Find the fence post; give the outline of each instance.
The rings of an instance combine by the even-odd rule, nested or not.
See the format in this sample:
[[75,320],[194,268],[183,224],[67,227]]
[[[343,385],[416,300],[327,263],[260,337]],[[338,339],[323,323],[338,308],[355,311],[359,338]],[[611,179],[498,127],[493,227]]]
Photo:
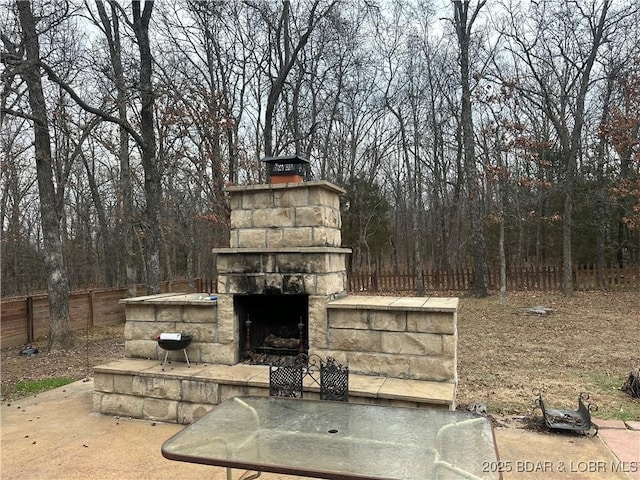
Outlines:
[[95,294],[94,290],[90,290],[89,292],[89,296],[90,318],[90,327],[93,327],[95,324]]
[[34,322],[33,301],[33,297],[30,296],[26,298],[27,322],[27,343],[31,344],[34,340]]

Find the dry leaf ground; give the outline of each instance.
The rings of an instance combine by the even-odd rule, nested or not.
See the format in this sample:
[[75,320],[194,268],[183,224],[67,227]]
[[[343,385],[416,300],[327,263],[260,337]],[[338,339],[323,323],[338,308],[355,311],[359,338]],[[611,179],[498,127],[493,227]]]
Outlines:
[[[462,406],[478,403],[484,404],[490,413],[500,415],[530,415],[535,399],[534,389],[541,389],[547,406],[576,409],[578,394],[588,392],[599,409],[596,415],[601,418],[640,419],[640,402],[619,390],[627,375],[640,366],[640,292],[580,292],[570,299],[555,293],[510,293],[505,306],[500,306],[496,295],[485,299],[461,298],[458,320],[458,403]],[[15,385],[21,381],[65,376],[77,381],[92,375],[92,367],[124,356],[123,325],[76,332],[77,347],[63,352],[46,352],[46,340],[33,344],[41,353],[27,357],[19,355],[23,347],[3,349],[1,353],[2,399],[7,400],[15,396]],[[529,314],[526,309],[535,306],[543,306],[554,310],[548,315]]]
[[[501,414],[530,414],[535,400],[534,389],[541,389],[547,407],[577,409],[577,397],[582,392],[590,393],[590,400],[599,407],[596,417],[629,420],[640,420],[640,400],[634,399],[620,390],[627,375],[640,365],[640,292],[580,292],[568,299],[556,293],[526,293],[510,293],[505,306],[500,306],[497,296],[481,299],[464,298],[460,303],[458,327],[458,371],[459,379],[458,402],[464,404],[480,402],[485,404],[489,412]],[[526,308],[544,306],[553,310],[549,315],[527,314]]]

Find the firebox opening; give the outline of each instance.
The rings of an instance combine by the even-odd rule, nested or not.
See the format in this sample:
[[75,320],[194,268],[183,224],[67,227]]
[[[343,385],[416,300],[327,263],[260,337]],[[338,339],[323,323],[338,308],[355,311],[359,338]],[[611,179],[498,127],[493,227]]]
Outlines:
[[235,295],[234,300],[234,308],[239,324],[239,347],[241,360],[256,364],[267,364],[282,356],[294,356],[308,351],[308,315],[309,295]]

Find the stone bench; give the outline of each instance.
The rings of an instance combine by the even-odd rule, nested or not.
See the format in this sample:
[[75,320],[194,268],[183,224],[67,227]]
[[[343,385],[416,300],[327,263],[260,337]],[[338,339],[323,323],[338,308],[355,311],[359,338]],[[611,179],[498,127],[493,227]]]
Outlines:
[[[185,424],[195,421],[216,405],[229,398],[241,395],[267,396],[269,392],[269,367],[264,365],[215,365],[193,364],[189,368],[185,363],[173,362],[163,371],[159,361],[127,358],[94,368],[94,385],[93,410],[102,414],[128,416],[134,418]],[[349,401],[356,403],[372,403],[399,406],[455,409],[455,385],[451,383],[351,374],[349,378]],[[308,378],[304,385],[305,398],[319,398],[319,386]]]

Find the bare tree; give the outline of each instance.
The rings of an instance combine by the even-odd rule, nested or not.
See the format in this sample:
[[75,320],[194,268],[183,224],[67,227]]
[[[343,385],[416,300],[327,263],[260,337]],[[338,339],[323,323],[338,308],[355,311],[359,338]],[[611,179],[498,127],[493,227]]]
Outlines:
[[145,176],[144,182],[146,206],[146,216],[144,228],[145,259],[147,278],[147,294],[160,293],[161,203],[162,199],[161,174],[156,155],[156,139],[154,117],[154,90],[152,82],[153,59],[150,46],[149,27],[153,5],[153,1],[146,0],[142,10],[140,1],[132,1],[132,9],[133,29],[136,37],[139,51],[140,66],[138,87],[141,101],[140,122],[142,163]]
[[483,297],[488,295],[488,275],[486,263],[486,242],[484,228],[484,215],[482,187],[478,180],[478,173],[476,165],[475,148],[470,79],[470,60],[469,55],[472,30],[473,25],[481,8],[486,4],[486,0],[480,1],[473,10],[470,10],[470,0],[457,0],[454,2],[454,23],[458,41],[461,82],[461,110],[462,138],[464,150],[464,163],[465,183],[467,187],[467,198],[469,205],[473,251],[475,278],[474,288],[476,296]]
[[[137,86],[137,91],[140,97],[140,131],[135,130],[128,121],[113,116],[105,109],[94,107],[81,98],[71,85],[63,81],[53,68],[41,59],[39,64],[46,72],[49,78],[66,91],[81,108],[105,120],[122,126],[133,138],[140,149],[144,174],[144,184],[146,213],[140,234],[143,238],[147,292],[149,294],[160,293],[160,287],[161,204],[162,196],[161,169],[156,155],[157,151],[154,116],[154,90],[152,82],[153,58],[151,52],[149,33],[153,2],[146,0],[142,9],[140,0],[132,2],[132,19],[126,21],[134,32],[137,41],[139,62],[139,76]],[[124,14],[119,6],[118,11]]]
[[[69,288],[64,262],[61,232],[61,221],[64,215],[63,208],[54,184],[51,145],[46,103],[40,75],[40,48],[38,39],[37,22],[32,10],[30,2],[20,1],[16,3],[22,34],[22,48],[15,48],[15,52],[24,51],[25,59],[21,63],[21,75],[26,81],[31,111],[30,117],[34,126],[36,168],[40,201],[40,209],[45,257],[48,274],[48,290],[50,322],[50,335],[48,345],[51,350],[70,348],[75,341],[70,326],[68,298]],[[13,57],[14,61],[23,60]]]
[[[295,19],[291,10],[291,1],[283,0],[281,12],[277,21],[273,22],[266,11],[262,10],[265,19],[268,23],[274,43],[271,48],[274,54],[274,61],[270,68],[271,82],[265,108],[264,132],[263,132],[265,156],[269,157],[277,153],[274,148],[273,139],[273,132],[274,118],[278,102],[283,92],[285,82],[298,59],[301,51],[306,45],[314,29],[320,21],[330,13],[337,1],[333,1],[321,6],[321,0],[313,0],[305,24],[300,28],[299,36],[295,38],[296,31],[292,29],[292,22],[295,27]],[[260,6],[255,4],[255,8],[260,9]]]
[[509,35],[513,43],[515,56],[527,66],[530,76],[529,81],[522,81],[519,85],[519,91],[544,112],[553,125],[558,140],[559,154],[565,167],[563,186],[564,193],[562,241],[563,273],[563,290],[565,295],[573,295],[572,223],[578,159],[580,152],[582,131],[585,120],[585,105],[591,81],[591,75],[600,47],[621,17],[610,12],[611,0],[583,5],[578,2],[569,2],[555,5],[546,1],[533,5],[529,16],[534,22],[534,30],[530,36],[523,31],[523,18],[513,15]]
[[35,245],[30,241],[33,233],[38,232],[40,228],[29,228],[37,214],[38,204],[30,200],[37,196],[37,184],[35,179],[25,175],[33,161],[30,121],[24,118],[2,115],[1,132],[0,191],[0,221],[2,225],[2,249],[1,264],[3,296],[29,292],[46,284],[46,272],[43,272],[42,259]]
[[[608,229],[608,207],[607,203],[608,199],[605,170],[607,162],[606,157],[607,140],[605,135],[601,135],[595,147],[596,165],[596,181],[597,189],[595,192],[595,204],[597,216],[597,252],[596,263],[599,268],[600,276],[606,265],[606,245]],[[615,63],[608,66],[603,94],[600,121],[601,128],[608,124],[610,117],[611,103],[615,82],[622,65]],[[604,286],[604,279],[598,277],[598,281]]]
[[118,156],[120,168],[120,185],[118,189],[121,193],[121,209],[119,221],[121,222],[122,242],[124,244],[126,279],[129,296],[136,296],[136,272],[134,248],[133,244],[135,236],[133,220],[134,212],[132,195],[132,188],[131,169],[129,157],[129,134],[124,126],[127,121],[127,94],[122,55],[123,50],[120,29],[117,3],[109,1],[110,15],[106,11],[103,1],[97,0],[96,5],[99,16],[99,20],[108,45],[110,62],[113,73],[113,80],[116,90],[116,104],[118,115],[121,123],[118,127]]

